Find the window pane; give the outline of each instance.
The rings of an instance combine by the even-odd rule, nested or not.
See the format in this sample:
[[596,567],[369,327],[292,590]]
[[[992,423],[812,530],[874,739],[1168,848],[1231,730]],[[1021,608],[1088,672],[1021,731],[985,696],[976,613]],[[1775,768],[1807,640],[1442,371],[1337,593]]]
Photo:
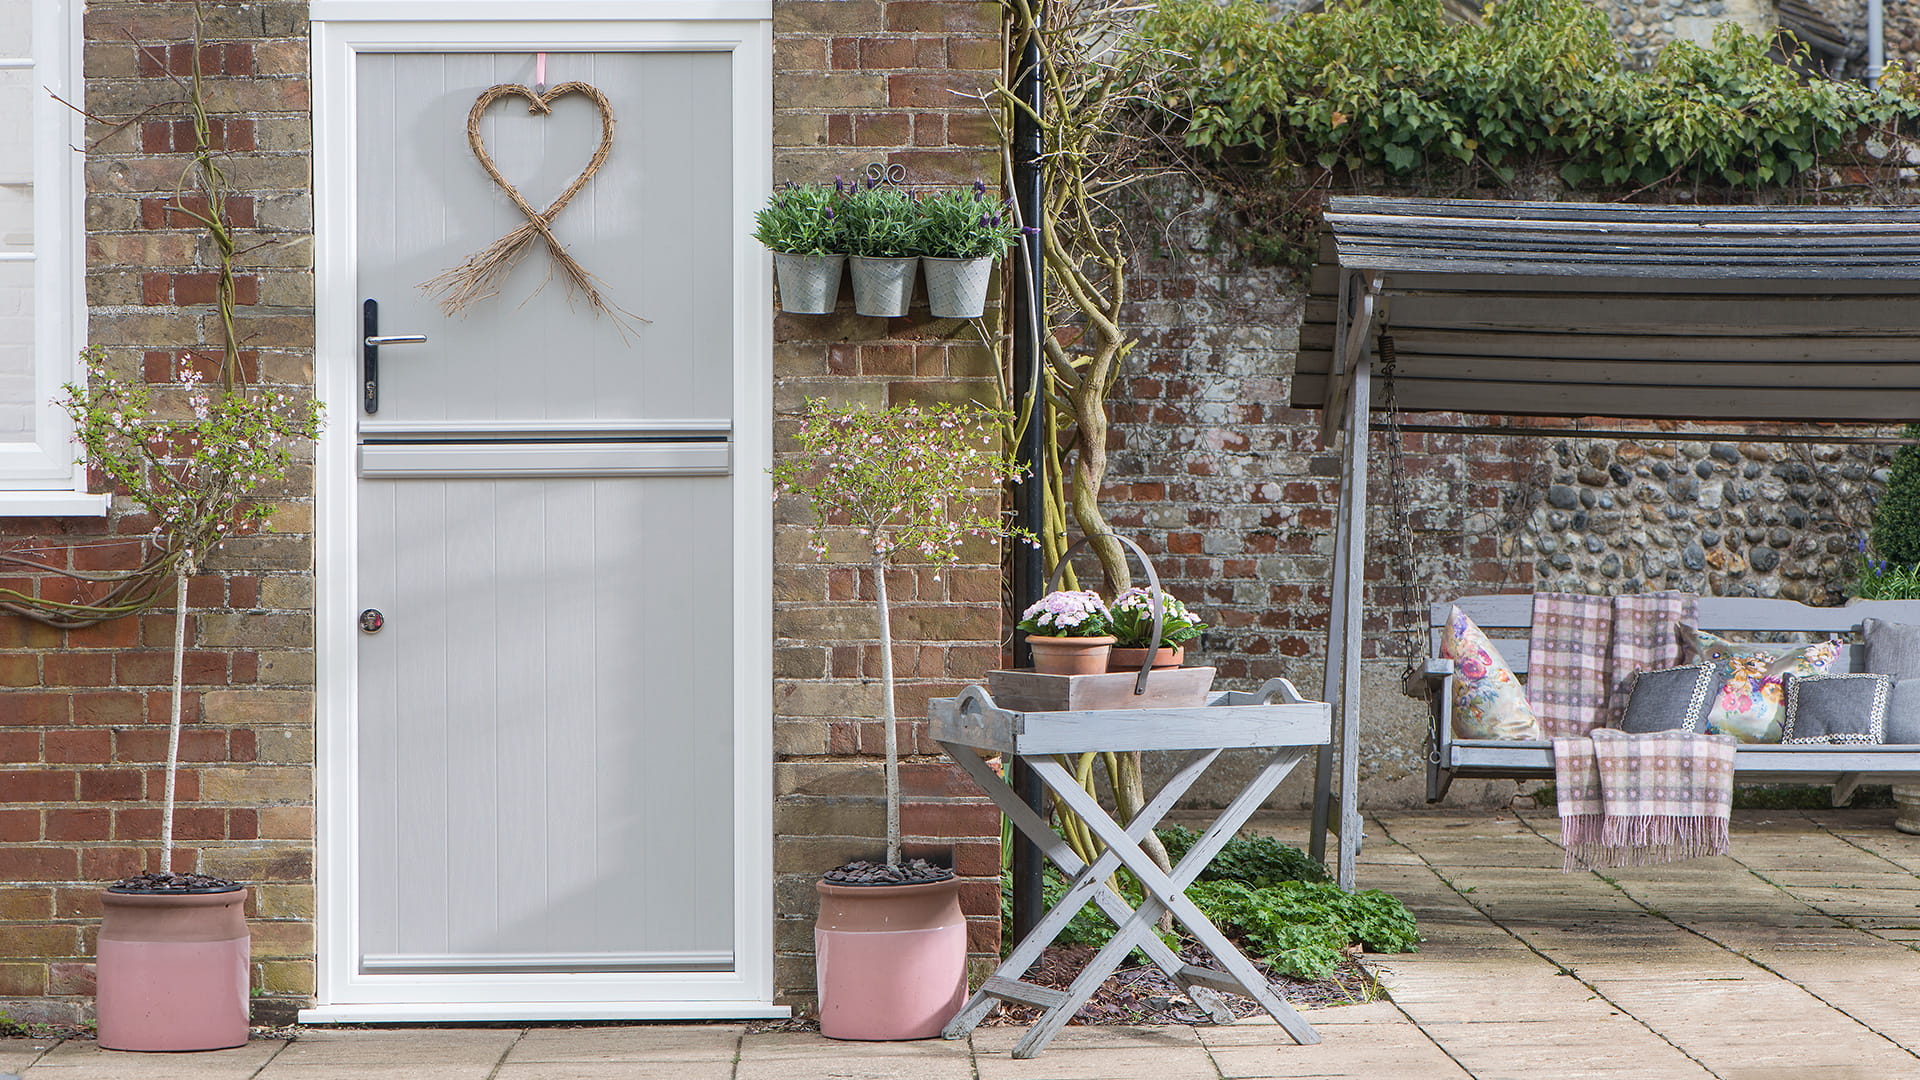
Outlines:
[[0,58],[22,58],[30,56],[33,0],[0,0]]
[[29,261],[0,261],[0,442],[26,441],[32,439],[35,402],[33,291],[34,262]]
[[[30,252],[33,247],[33,171],[31,73],[26,71],[0,71],[0,252]],[[3,5],[11,0],[0,0]]]

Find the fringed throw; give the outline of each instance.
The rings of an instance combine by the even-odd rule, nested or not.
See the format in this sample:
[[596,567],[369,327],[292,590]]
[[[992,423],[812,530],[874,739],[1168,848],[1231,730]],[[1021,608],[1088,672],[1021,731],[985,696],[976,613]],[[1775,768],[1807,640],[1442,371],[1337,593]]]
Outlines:
[[1694,618],[1696,603],[1693,594],[1667,591],[1629,596],[1609,597],[1567,593],[1538,593],[1534,596],[1527,686],[1528,700],[1549,738],[1578,736],[1617,720],[1625,708],[1631,677],[1638,671],[1674,666],[1682,653],[1675,627]]
[[1564,870],[1644,866],[1728,852],[1735,741],[1732,737],[1671,731],[1637,735],[1600,727],[1585,737],[1560,737],[1553,740],[1557,805],[1563,831]]

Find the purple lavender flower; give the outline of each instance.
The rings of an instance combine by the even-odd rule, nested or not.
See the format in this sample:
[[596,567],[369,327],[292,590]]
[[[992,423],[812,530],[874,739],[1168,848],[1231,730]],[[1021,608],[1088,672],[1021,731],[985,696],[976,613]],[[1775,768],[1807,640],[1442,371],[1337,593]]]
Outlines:
[[984,196],[986,189],[984,181],[976,179],[973,185],[973,189],[977,199]]

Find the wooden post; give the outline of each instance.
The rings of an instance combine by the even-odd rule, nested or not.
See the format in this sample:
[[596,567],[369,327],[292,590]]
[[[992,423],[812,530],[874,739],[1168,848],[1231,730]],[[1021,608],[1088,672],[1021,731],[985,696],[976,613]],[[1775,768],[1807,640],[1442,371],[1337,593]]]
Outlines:
[[[1333,385],[1340,416],[1329,416],[1325,431],[1344,429],[1340,497],[1329,590],[1330,610],[1323,696],[1333,706],[1334,744],[1321,748],[1316,765],[1316,785],[1309,854],[1324,861],[1327,829],[1336,790],[1340,812],[1332,827],[1337,836],[1335,875],[1340,887],[1351,890],[1360,836],[1357,787],[1361,647],[1365,620],[1364,592],[1371,383],[1370,345],[1382,278],[1374,274],[1361,289],[1358,273],[1343,273],[1336,325]],[[1339,773],[1336,785],[1333,766],[1337,746]]]
[[1351,387],[1348,399],[1343,496],[1347,513],[1338,530],[1336,540],[1346,572],[1332,584],[1342,612],[1339,643],[1329,642],[1341,651],[1341,687],[1332,701],[1335,730],[1339,743],[1339,813],[1336,881],[1342,889],[1352,890],[1355,879],[1355,860],[1362,835],[1357,805],[1357,786],[1362,640],[1365,620],[1364,593],[1366,537],[1371,360],[1363,353],[1353,358]]
[[[1339,645],[1344,638],[1345,598],[1338,585],[1347,576],[1345,534],[1351,488],[1343,479],[1340,488],[1333,563],[1329,579],[1330,611],[1324,669],[1322,700],[1335,701],[1341,685],[1341,664],[1344,654]],[[1355,275],[1343,269],[1340,275],[1333,350],[1329,374],[1329,401],[1322,420],[1322,442],[1328,444],[1340,434],[1332,398],[1337,395],[1346,366],[1346,348],[1350,290]],[[1325,862],[1326,836],[1329,823],[1335,749],[1331,743],[1316,748],[1315,789],[1309,835],[1309,856]],[[1351,443],[1351,433],[1342,447],[1342,478],[1349,472],[1345,465]]]

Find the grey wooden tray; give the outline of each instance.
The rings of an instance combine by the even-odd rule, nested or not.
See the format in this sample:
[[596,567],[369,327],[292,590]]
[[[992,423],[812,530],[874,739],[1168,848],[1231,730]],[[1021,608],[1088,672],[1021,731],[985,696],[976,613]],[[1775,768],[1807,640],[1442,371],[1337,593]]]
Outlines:
[[957,697],[930,699],[927,709],[938,740],[985,750],[1025,755],[1144,750],[1177,750],[1325,745],[1331,740],[1331,715],[1328,703],[1305,700],[1287,679],[1272,679],[1257,692],[1216,691],[1203,706],[1035,711],[1004,708],[980,685],[965,687]]

